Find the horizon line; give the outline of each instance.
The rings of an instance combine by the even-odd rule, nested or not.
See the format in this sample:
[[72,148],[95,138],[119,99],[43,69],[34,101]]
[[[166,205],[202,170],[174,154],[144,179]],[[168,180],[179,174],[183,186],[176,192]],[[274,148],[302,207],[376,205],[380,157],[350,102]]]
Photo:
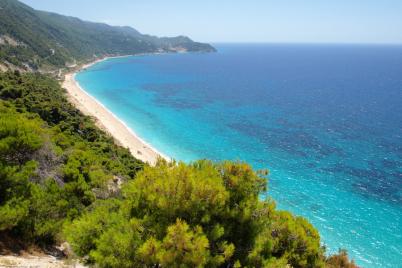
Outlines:
[[285,41],[200,41],[196,40],[196,42],[200,42],[212,44],[262,44],[260,45],[267,44],[289,45],[383,45],[398,46],[402,46],[402,42],[398,43],[396,42],[323,42],[317,41],[311,42],[307,42]]

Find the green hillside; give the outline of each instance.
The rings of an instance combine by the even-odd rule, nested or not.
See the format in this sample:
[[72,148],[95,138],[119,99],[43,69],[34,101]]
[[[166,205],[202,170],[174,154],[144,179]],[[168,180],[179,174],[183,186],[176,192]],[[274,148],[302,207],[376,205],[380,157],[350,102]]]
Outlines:
[[16,0],[0,0],[0,61],[3,65],[20,67],[24,69],[48,69],[54,67],[63,67],[68,63],[72,64],[76,61],[85,60],[106,55],[122,55],[155,52],[198,51],[208,52],[215,51],[213,47],[207,44],[197,43],[186,37],[181,36],[172,38],[160,38],[142,34],[130,27],[116,27],[101,23],[86,22],[77,18],[59,15],[54,13],[35,10]]

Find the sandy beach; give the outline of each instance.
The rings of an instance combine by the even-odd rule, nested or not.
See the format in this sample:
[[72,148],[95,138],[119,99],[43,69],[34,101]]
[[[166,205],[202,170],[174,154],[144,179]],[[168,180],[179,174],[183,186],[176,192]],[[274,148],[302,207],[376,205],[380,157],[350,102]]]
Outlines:
[[[169,158],[160,153],[144,141],[122,121],[111,112],[93,97],[89,95],[86,91],[82,89],[75,79],[75,75],[77,72],[66,73],[62,87],[66,89],[70,100],[80,111],[86,115],[93,117],[99,127],[113,136],[117,143],[124,147],[129,149],[133,156],[152,165],[156,163],[158,156],[169,160]],[[81,69],[85,69],[98,62],[108,58],[104,58],[82,66]]]

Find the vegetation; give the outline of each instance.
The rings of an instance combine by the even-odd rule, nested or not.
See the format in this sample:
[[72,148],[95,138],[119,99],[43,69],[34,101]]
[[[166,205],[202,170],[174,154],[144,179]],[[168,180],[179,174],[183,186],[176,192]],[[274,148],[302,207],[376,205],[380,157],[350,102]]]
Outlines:
[[56,81],[38,74],[21,74],[17,73],[0,73],[0,155],[0,231],[11,233],[24,239],[42,244],[52,244],[59,238],[61,227],[65,222],[76,218],[95,201],[115,194],[112,188],[115,180],[125,180],[132,179],[138,170],[142,168],[143,163],[133,158],[128,150],[116,146],[111,138],[96,127],[90,118],[83,116],[68,102]]
[[338,253],[339,254],[335,254],[328,257],[326,261],[326,267],[329,268],[335,268],[339,267],[346,268],[358,268],[358,266],[356,266],[353,260],[351,262],[346,251],[341,249],[340,249]]
[[[326,258],[317,230],[304,219],[276,209],[273,200],[261,200],[260,195],[266,191],[266,180],[263,172],[256,173],[249,165],[239,162],[214,162],[202,160],[189,164],[160,162],[153,168],[133,158],[127,150],[115,145],[110,137],[96,127],[90,118],[84,116],[68,102],[63,91],[56,81],[41,74],[9,72],[0,74],[0,234],[6,234],[41,245],[49,245],[67,240],[76,254],[101,267],[284,267],[356,267],[349,261],[345,252]],[[120,190],[119,181],[124,182]]]
[[86,22],[76,18],[35,10],[15,0],[0,0],[0,38],[10,37],[13,41],[0,42],[0,62],[11,64],[18,67],[35,69],[39,68],[64,67],[66,63],[74,63],[74,61],[87,60],[95,56],[110,55],[122,55],[161,51],[167,52],[182,49],[189,51],[214,51],[213,47],[207,44],[197,43],[186,37],[160,38],[142,34],[130,27],[115,27],[100,23]]
[[82,256],[88,255],[92,261],[103,267],[135,267],[144,265],[151,267],[159,265],[163,267],[232,267],[236,266],[261,267],[276,267],[289,264],[295,267],[324,267],[324,259],[318,232],[304,219],[293,216],[286,212],[276,211],[274,203],[270,200],[260,201],[259,196],[265,189],[266,181],[246,164],[229,162],[215,163],[205,160],[201,160],[191,164],[159,162],[156,167],[145,167],[143,171],[139,172],[135,180],[128,182],[123,188],[123,198],[96,202],[91,210],[78,219],[67,225],[65,232],[75,251]]
[[[100,267],[335,267],[356,268],[344,251],[326,258],[317,230],[306,220],[276,209],[273,200],[260,198],[266,190],[266,172],[255,172],[246,162],[214,162],[202,160],[187,164],[160,160],[153,168],[134,158],[127,149],[117,146],[109,135],[98,129],[91,118],[83,115],[67,101],[64,91],[54,79],[38,73],[15,72],[0,73],[0,237],[14,237],[22,241],[43,246],[53,245],[67,240],[77,255]],[[29,70],[63,67],[68,63],[106,55],[133,54],[143,52],[187,50],[194,51],[214,51],[211,46],[194,42],[186,37],[162,38],[144,35],[129,27],[113,27],[103,24],[85,22],[78,19],[35,10],[15,0],[0,0],[0,63],[14,66]]]

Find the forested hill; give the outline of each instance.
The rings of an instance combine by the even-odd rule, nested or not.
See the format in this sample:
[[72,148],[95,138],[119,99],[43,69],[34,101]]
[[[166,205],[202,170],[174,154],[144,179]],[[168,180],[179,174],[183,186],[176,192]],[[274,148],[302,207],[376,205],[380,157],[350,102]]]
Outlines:
[[211,45],[195,42],[184,36],[169,38],[160,38],[153,36],[145,35],[130,27],[120,27],[104,24],[84,21],[77,18],[36,10],[16,0],[0,0],[0,70],[12,67],[18,67],[26,70],[51,69],[57,67],[62,67],[79,61],[107,55],[122,55],[155,52],[169,52],[196,51],[207,52],[216,51]]

